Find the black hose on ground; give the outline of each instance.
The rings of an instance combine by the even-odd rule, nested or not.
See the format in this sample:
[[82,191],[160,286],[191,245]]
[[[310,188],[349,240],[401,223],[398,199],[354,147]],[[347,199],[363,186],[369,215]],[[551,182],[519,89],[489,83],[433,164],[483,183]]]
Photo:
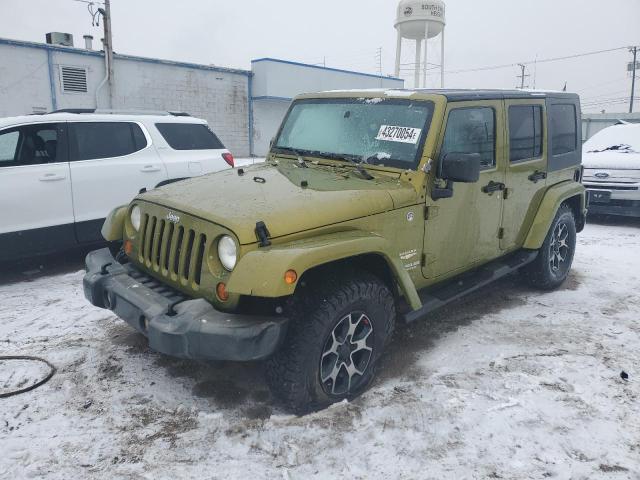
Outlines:
[[50,380],[56,372],[57,370],[55,366],[45,359],[39,357],[33,356],[0,356],[0,361],[9,360],[28,360],[40,362],[46,364],[50,369],[49,373],[41,380],[27,387],[17,390],[9,392],[4,393],[0,393],[0,398],[5,398],[25,393],[41,386]]

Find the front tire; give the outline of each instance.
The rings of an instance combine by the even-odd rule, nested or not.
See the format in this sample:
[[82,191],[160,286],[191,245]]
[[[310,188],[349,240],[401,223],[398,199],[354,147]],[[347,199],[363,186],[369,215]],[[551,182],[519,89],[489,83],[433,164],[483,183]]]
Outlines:
[[524,279],[531,285],[542,290],[552,290],[560,286],[566,279],[571,268],[576,246],[576,228],[575,219],[572,209],[564,203],[559,209],[536,259],[522,270]]
[[287,408],[299,415],[323,408],[335,402],[356,397],[364,391],[374,377],[377,364],[386,345],[390,339],[395,325],[395,304],[391,292],[378,278],[368,273],[348,274],[341,272],[316,275],[301,283],[294,299],[289,329],[282,348],[266,362],[267,381],[274,395],[280,399]]

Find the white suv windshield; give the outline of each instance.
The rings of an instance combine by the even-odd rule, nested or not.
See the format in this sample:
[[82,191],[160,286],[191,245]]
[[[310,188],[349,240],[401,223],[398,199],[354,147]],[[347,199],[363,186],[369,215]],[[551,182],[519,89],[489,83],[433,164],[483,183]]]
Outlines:
[[429,126],[433,110],[432,102],[375,98],[377,99],[318,99],[297,101],[292,106],[284,122],[274,147],[276,152],[316,155],[322,157],[339,159],[344,158],[371,164],[413,169],[419,163],[419,157]]

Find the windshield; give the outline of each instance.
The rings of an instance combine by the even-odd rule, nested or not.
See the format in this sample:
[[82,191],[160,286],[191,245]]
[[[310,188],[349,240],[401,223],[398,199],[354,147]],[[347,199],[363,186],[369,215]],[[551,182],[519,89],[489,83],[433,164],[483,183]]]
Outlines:
[[427,133],[433,110],[432,102],[375,98],[373,99],[322,99],[302,100],[294,103],[285,119],[278,137],[274,145],[274,150],[283,153],[311,154],[328,158],[343,158],[360,161],[375,165],[382,165],[410,169],[415,168],[419,162],[420,153]]

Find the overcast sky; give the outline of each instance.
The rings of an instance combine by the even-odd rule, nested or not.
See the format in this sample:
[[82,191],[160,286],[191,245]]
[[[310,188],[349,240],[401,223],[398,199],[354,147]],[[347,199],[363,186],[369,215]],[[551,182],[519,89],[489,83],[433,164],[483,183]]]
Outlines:
[[[382,46],[383,74],[393,74],[396,36],[393,26],[397,2],[393,0],[273,0],[269,1],[167,0],[111,0],[115,50],[120,53],[249,69],[251,58],[272,57],[377,73],[376,50]],[[448,0],[447,5],[446,70],[452,71],[546,59],[640,44],[640,0]],[[568,90],[580,93],[586,111],[627,111],[631,80],[625,69],[632,57],[626,49],[576,59],[530,65],[526,84],[541,89],[562,89],[566,81]],[[87,5],[75,0],[0,0],[0,37],[43,42],[46,31],[73,32],[77,47],[83,45],[82,34],[91,33],[99,43],[102,27],[92,27]],[[511,66],[482,72],[447,73],[446,87],[481,87],[514,88],[518,82],[519,68]],[[430,62],[440,64],[439,47],[436,39],[432,44]],[[403,63],[411,62],[413,45],[406,41]],[[434,69],[430,77],[430,86],[439,86],[439,76]],[[408,86],[412,84],[410,71],[402,71]]]

